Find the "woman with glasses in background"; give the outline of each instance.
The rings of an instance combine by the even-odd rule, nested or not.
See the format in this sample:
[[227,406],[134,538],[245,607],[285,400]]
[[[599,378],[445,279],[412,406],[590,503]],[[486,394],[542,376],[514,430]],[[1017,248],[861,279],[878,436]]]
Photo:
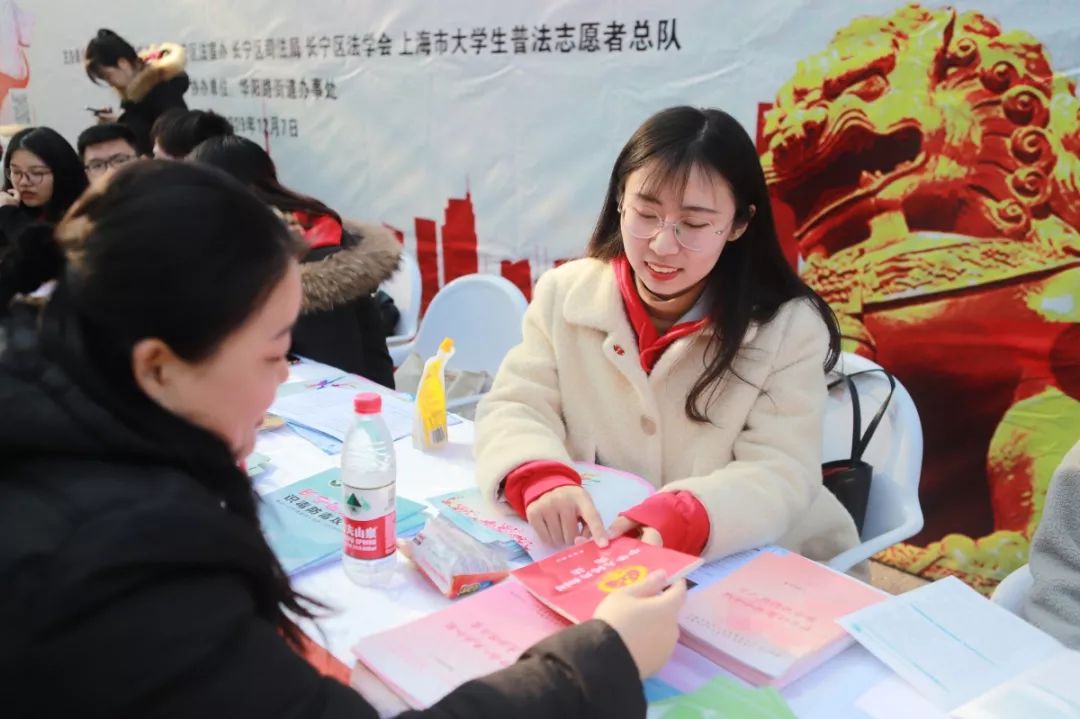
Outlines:
[[[603,545],[608,537],[631,532],[649,542],[714,559],[748,548],[776,543],[817,560],[828,559],[859,541],[852,517],[823,485],[820,463],[827,372],[837,360],[840,336],[830,307],[803,283],[785,259],[773,221],[764,175],[752,140],[736,120],[722,111],[676,106],[652,116],[635,132],[616,159],[602,209],[584,259],[567,263],[541,276],[523,323],[523,341],[506,356],[491,390],[479,404],[476,429],[477,478],[487,497],[506,500],[550,545],[565,545],[590,534]],[[572,462],[594,462],[643,476],[660,491],[605,528]]]
[[37,222],[55,225],[87,187],[88,182],[83,166],[71,145],[58,133],[47,127],[25,128],[13,136],[3,160],[4,180],[3,190],[0,194],[0,316],[6,312],[9,302],[15,294],[32,292],[44,283],[54,278],[58,261],[58,251],[50,244],[44,244],[32,233],[24,241],[21,236],[26,228]]

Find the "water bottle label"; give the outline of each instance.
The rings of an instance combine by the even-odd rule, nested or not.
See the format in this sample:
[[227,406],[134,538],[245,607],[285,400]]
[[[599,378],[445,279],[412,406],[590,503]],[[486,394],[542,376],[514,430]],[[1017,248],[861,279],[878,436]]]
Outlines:
[[344,553],[351,558],[365,560],[373,560],[385,558],[396,552],[395,491],[394,484],[382,488],[362,490],[345,486],[344,520]]

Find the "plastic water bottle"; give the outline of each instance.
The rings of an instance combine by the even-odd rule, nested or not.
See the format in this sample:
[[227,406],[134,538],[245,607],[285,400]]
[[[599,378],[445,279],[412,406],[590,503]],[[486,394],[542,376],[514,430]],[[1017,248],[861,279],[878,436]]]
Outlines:
[[395,522],[396,466],[393,439],[381,415],[381,396],[373,393],[360,393],[354,399],[354,419],[345,439],[341,460],[344,516],[343,565],[347,576],[356,584],[366,586],[386,585],[391,581],[396,565],[396,526]]

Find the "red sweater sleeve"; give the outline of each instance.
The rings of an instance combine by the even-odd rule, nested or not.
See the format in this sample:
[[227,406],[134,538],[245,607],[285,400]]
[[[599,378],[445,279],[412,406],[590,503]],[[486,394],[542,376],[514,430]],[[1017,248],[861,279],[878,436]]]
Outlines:
[[518,515],[525,518],[527,508],[531,502],[548,492],[561,486],[581,486],[581,476],[571,467],[556,461],[541,460],[528,462],[511,471],[504,480],[503,490],[506,500]]
[[708,541],[710,530],[710,524],[707,512],[701,502],[688,491],[662,492],[656,494],[621,514],[645,526],[655,529],[660,533],[664,547],[695,555],[700,555]]

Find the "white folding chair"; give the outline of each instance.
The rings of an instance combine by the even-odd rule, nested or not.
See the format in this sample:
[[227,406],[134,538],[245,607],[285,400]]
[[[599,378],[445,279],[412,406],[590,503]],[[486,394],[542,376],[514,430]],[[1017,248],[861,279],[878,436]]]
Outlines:
[[[918,494],[923,452],[923,435],[918,413],[909,393],[898,380],[889,408],[862,458],[874,467],[865,520],[861,534],[861,543],[828,561],[828,566],[839,571],[845,571],[891,545],[914,536],[922,529],[924,521]],[[831,392],[826,409],[823,445],[823,461],[849,458],[851,451],[852,419],[851,403],[846,388],[842,383]],[[871,373],[855,379],[861,403],[863,431],[889,393],[889,383],[883,374]],[[846,374],[881,368],[876,363],[855,354],[844,353],[836,371]]]
[[1023,617],[1024,605],[1033,585],[1034,581],[1029,565],[1025,564],[1012,572],[997,586],[991,596],[991,601],[1006,609],[1015,615]]
[[[440,290],[432,300],[423,317],[412,350],[425,360],[436,353],[440,342],[446,337],[451,337],[455,344],[455,353],[447,365],[448,369],[468,370],[485,372],[494,377],[507,352],[522,341],[521,325],[528,303],[521,291],[511,282],[499,276],[490,274],[472,274],[455,279]],[[478,402],[480,394],[448,401],[448,408],[452,410]]]
[[387,345],[395,367],[400,365],[412,351],[418,329],[420,313],[422,282],[418,262],[407,250],[401,254],[399,267],[393,275],[381,284],[380,288],[392,298],[400,314],[394,333],[387,338]]

